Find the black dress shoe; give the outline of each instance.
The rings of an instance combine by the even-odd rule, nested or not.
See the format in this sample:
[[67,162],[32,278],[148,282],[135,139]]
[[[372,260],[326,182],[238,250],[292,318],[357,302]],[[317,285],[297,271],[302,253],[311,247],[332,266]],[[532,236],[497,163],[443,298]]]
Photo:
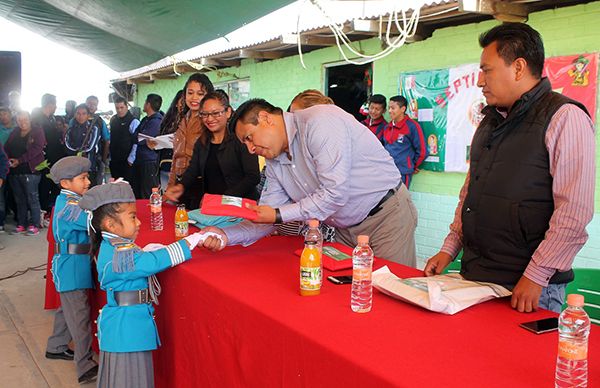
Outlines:
[[79,384],[85,384],[96,380],[98,372],[98,364],[90,369],[81,376],[78,379]]
[[68,349],[64,351],[59,353],[55,353],[47,352],[45,353],[45,357],[49,359],[73,360],[74,358],[74,353],[72,350]]

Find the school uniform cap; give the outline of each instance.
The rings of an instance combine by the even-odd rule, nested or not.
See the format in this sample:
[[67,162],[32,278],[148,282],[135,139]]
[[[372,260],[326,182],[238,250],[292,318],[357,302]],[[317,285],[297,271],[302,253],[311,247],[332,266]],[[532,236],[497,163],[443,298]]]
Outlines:
[[71,179],[81,174],[89,171],[91,166],[91,162],[86,158],[81,157],[77,156],[70,156],[62,158],[53,165],[50,170],[50,174],[53,181],[58,184],[62,179]]
[[79,206],[85,210],[89,210],[93,211],[104,205],[112,203],[134,203],[136,199],[129,183],[122,181],[118,181],[116,182],[108,183],[92,187],[92,188],[87,191],[79,201]]

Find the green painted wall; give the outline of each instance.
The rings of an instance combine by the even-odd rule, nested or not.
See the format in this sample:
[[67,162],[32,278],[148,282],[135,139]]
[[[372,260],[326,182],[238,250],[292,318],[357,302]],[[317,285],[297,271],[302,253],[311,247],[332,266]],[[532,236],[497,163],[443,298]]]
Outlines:
[[[478,62],[481,51],[477,41],[479,34],[496,25],[495,20],[479,23],[441,29],[434,32],[433,36],[421,42],[406,45],[385,58],[373,63],[373,91],[389,97],[398,93],[398,77],[400,72],[449,67],[462,64]],[[337,47],[330,47],[304,54],[304,60],[307,68],[303,69],[297,56],[259,63],[248,60],[243,61],[241,66],[207,73],[214,83],[237,79],[249,78],[251,83],[251,97],[263,97],[276,105],[286,108],[293,97],[302,90],[312,88],[323,90],[325,79],[325,65],[343,61]],[[600,1],[591,3],[530,14],[528,23],[540,32],[543,38],[547,57],[600,51]],[[440,238],[431,236],[443,236],[448,230],[448,220],[452,217],[457,195],[464,181],[465,175],[460,173],[438,173],[423,171],[414,177],[412,191],[420,194],[416,200],[420,214],[420,225],[418,231],[421,235],[417,240],[420,257],[426,257],[441,244]],[[182,85],[187,77],[183,76],[178,79],[139,85],[138,103],[150,92],[162,94],[166,105]],[[587,267],[600,267],[600,235],[590,231],[590,241],[582,251],[585,255],[577,261]],[[591,229],[595,232],[600,224],[600,184],[596,184],[596,213]],[[375,39],[356,43],[365,52],[373,52],[379,49],[379,42]],[[597,150],[600,149],[600,136],[597,131]],[[600,165],[600,152],[596,152],[597,165]],[[600,168],[598,168],[596,181],[600,182]],[[431,207],[426,204],[429,200],[435,201]],[[595,116],[600,118],[600,108]]]

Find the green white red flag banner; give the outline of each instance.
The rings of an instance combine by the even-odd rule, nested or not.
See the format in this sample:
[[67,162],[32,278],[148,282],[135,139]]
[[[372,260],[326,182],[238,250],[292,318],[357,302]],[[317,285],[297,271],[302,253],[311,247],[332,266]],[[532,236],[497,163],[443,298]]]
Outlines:
[[[451,68],[401,73],[399,79],[399,93],[408,99],[407,115],[418,121],[424,132],[430,156],[423,163],[422,168],[433,171],[464,172],[468,171],[469,163],[470,144],[474,133],[482,118],[481,111],[486,104],[485,99],[477,83],[479,72],[479,64],[467,64]],[[543,75],[548,77],[554,90],[582,103],[587,108],[595,123],[598,70],[598,53],[586,54],[546,58]]]

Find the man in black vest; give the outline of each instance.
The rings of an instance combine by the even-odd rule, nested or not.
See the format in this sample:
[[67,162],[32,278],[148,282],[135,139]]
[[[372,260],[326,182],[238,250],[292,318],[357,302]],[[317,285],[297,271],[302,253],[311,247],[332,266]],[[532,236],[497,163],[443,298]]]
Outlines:
[[131,183],[132,183],[133,173],[132,167],[135,157],[137,139],[135,137],[135,133],[140,121],[134,118],[128,109],[127,102],[124,98],[119,96],[114,101],[116,113],[111,119],[109,124],[110,126],[111,139],[110,146],[110,169],[112,178],[122,178]]
[[481,35],[479,41],[483,49],[478,83],[489,105],[483,110],[485,116],[474,135],[471,147],[470,169],[461,191],[454,221],[439,253],[430,258],[425,268],[425,274],[429,276],[441,273],[463,248],[461,273],[466,279],[501,284],[512,290],[511,306],[521,312],[529,312],[539,307],[559,312],[563,303],[566,284],[573,280],[572,264],[576,254],[587,240],[586,226],[593,216],[595,176],[595,142],[594,127],[585,107],[581,104],[553,91],[547,78],[542,78],[544,51],[540,34],[526,24],[506,22]]

